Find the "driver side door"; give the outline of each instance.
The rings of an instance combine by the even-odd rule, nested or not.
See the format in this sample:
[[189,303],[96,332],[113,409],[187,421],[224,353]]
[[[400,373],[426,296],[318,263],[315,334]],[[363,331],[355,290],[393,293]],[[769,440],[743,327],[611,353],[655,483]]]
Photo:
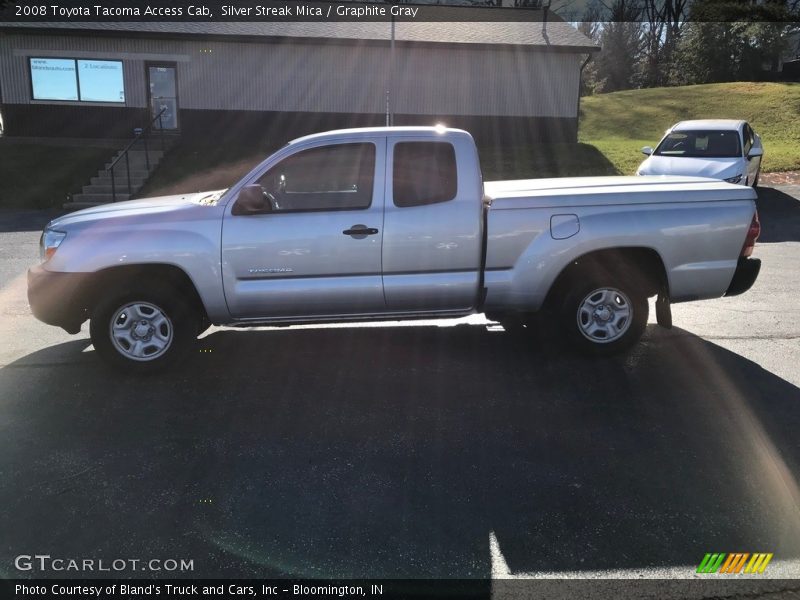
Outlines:
[[231,212],[234,201],[227,206],[222,233],[222,270],[224,291],[229,310],[234,318],[262,320],[382,313],[385,309],[381,272],[385,138],[376,137],[306,145],[275,163],[248,183],[259,183],[271,202],[272,210],[259,214],[236,215]]

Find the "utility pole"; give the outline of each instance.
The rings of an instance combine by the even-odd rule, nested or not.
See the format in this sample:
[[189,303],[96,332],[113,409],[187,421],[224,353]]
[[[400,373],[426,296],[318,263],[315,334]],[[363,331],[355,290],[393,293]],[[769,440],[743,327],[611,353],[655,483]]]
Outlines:
[[395,18],[392,14],[391,20],[390,56],[386,94],[386,126],[392,126],[394,123],[394,117],[392,104],[393,100],[392,95],[393,89],[395,54]]

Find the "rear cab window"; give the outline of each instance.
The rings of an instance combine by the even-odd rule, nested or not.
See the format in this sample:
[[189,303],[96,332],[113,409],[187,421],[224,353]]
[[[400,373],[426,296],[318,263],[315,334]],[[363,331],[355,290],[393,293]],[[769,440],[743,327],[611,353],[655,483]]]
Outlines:
[[399,142],[394,145],[392,172],[392,182],[393,204],[398,207],[411,207],[435,204],[453,200],[457,194],[457,168],[455,150],[452,144],[447,142],[412,141],[414,142]]

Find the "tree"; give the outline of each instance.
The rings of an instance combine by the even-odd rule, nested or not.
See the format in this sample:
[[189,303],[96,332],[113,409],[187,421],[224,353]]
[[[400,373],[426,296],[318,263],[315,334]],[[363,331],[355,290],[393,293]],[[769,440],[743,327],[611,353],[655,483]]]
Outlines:
[[610,18],[608,22],[602,24],[598,38],[601,48],[595,60],[596,81],[595,92],[610,92],[636,87],[637,64],[642,50],[642,29],[640,21],[641,9],[633,0],[616,0],[608,7]]
[[[601,28],[600,13],[599,9],[593,5],[585,13],[582,20],[577,25],[577,29],[588,38],[599,45]],[[597,74],[597,64],[596,60],[589,60],[582,71],[580,95],[582,96],[594,94],[598,83]]]
[[643,0],[643,50],[640,65],[640,80],[643,87],[665,86],[669,81],[668,76],[674,52],[680,37],[681,29],[686,19],[687,6],[688,0]]
[[785,47],[785,35],[790,17],[786,4],[769,2],[759,5],[733,1],[696,0],[690,14],[691,22],[687,23],[677,49],[671,77],[673,84],[684,84],[759,80],[771,77],[771,72],[776,70],[780,56]]

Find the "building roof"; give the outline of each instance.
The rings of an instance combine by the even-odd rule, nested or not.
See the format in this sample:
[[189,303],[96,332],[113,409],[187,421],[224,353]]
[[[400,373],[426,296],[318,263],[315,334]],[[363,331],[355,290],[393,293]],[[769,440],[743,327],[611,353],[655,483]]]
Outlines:
[[[337,41],[344,42],[360,40],[388,42],[391,36],[391,24],[386,22],[86,22],[16,23],[7,21],[0,23],[0,28],[21,28],[50,33],[76,31],[82,34],[153,35],[164,37],[234,37],[252,41],[276,39]],[[590,52],[600,49],[592,41],[551,12],[547,21],[482,22],[467,21],[445,22],[411,22],[399,21],[395,23],[395,40],[400,43],[452,44],[482,46],[519,46],[543,50]]]

